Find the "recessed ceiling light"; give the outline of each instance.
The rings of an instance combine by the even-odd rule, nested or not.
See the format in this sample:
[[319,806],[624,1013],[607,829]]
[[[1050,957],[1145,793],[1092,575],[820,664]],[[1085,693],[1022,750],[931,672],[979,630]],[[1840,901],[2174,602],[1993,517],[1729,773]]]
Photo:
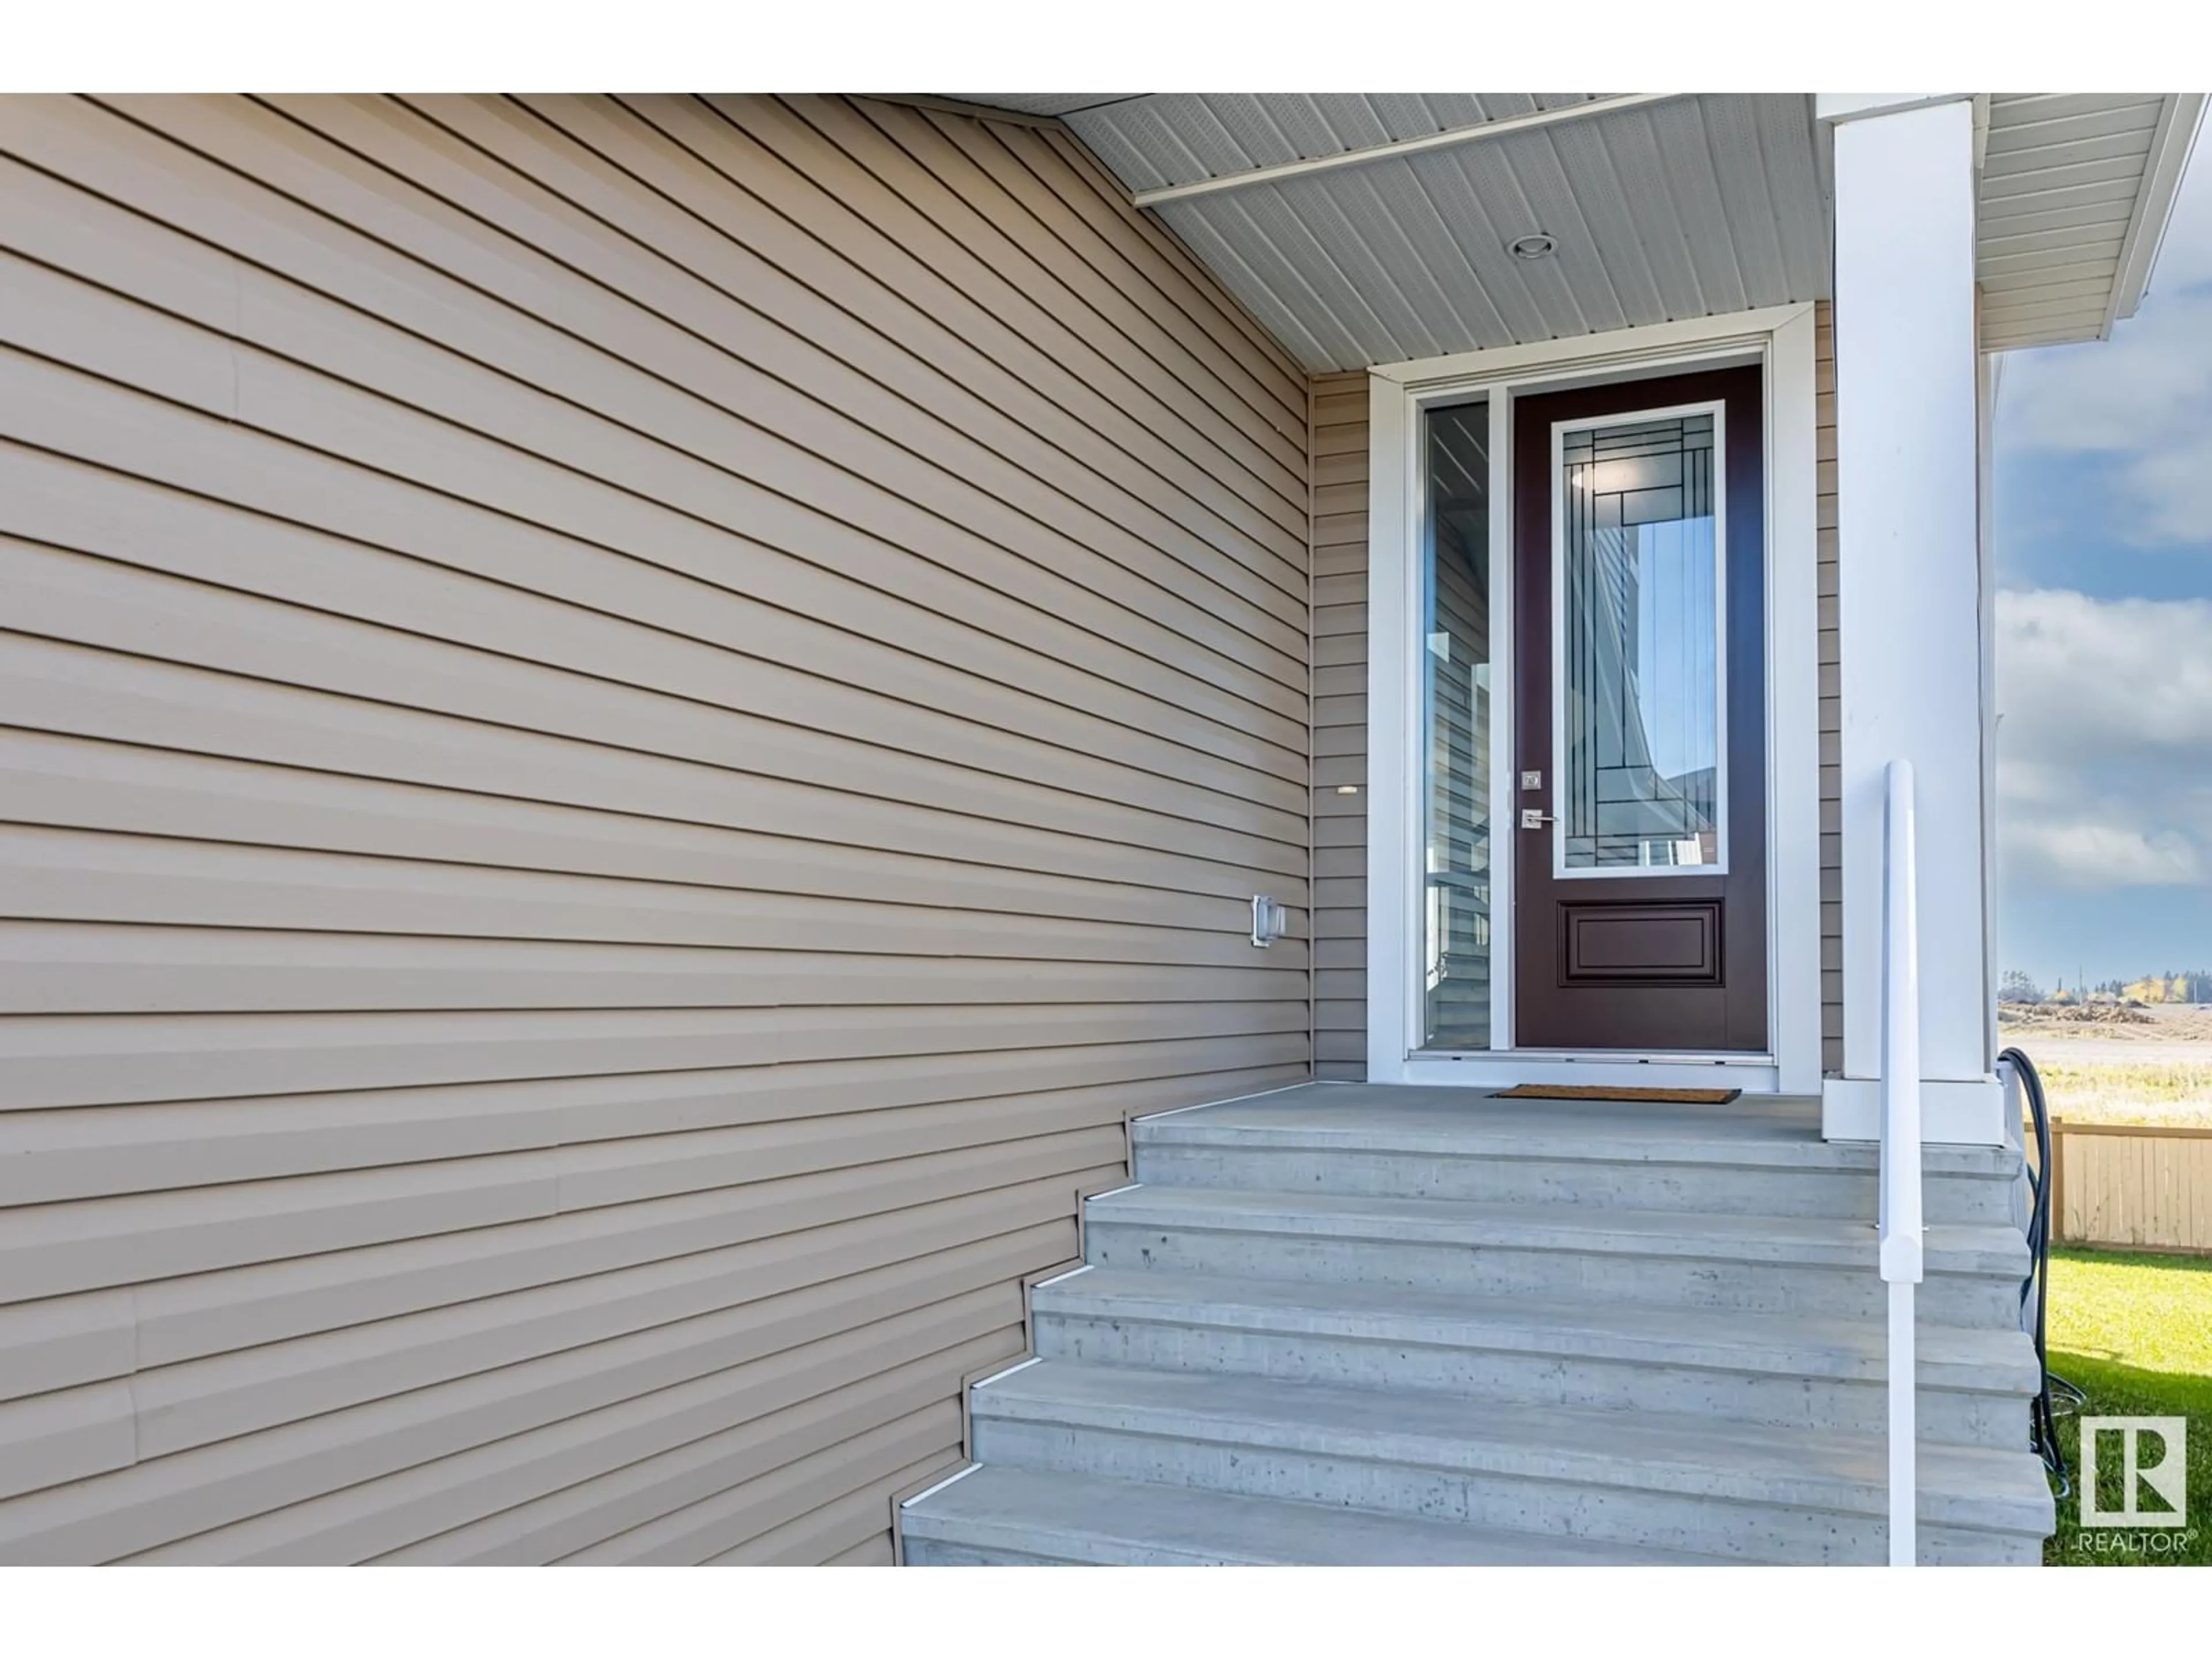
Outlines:
[[1531,261],[1548,257],[1555,252],[1557,246],[1556,239],[1549,234],[1540,231],[1518,237],[1508,245],[1509,252],[1516,258]]

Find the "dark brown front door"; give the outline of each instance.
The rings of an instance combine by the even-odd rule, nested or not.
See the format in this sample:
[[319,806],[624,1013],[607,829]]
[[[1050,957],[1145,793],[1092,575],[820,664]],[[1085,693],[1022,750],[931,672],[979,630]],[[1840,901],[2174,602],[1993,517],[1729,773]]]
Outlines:
[[1516,1043],[1518,1048],[1760,1052],[1767,1048],[1763,479],[1760,370],[1745,367],[1517,399],[1514,413],[1517,734],[1516,805]]

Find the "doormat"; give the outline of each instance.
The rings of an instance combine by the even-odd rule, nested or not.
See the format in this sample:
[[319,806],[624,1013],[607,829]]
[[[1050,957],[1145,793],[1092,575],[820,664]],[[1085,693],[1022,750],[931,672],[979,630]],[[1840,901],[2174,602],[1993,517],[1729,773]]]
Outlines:
[[1738,1099],[1741,1089],[1646,1088],[1613,1088],[1589,1085],[1559,1085],[1523,1084],[1495,1092],[1493,1098],[1600,1100],[1667,1103],[1725,1104]]

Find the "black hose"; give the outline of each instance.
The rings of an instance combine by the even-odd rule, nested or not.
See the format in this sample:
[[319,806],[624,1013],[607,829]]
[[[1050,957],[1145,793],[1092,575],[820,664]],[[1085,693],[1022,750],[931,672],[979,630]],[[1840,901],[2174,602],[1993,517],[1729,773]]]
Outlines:
[[2031,1297],[2033,1304],[2032,1334],[2039,1373],[2039,1391],[2031,1407],[2031,1441],[2063,1496],[2070,1492],[2070,1476],[2056,1425],[2060,1401],[2069,1412],[2083,1403],[2086,1396],[2078,1386],[2051,1373],[2048,1366],[2047,1331],[2049,1256],[2052,1224],[2051,1206],[2055,1172],[2046,1097],[2038,1070],[2019,1048],[2008,1048],[1999,1059],[2012,1065],[2021,1080],[2033,1119],[2038,1155],[2029,1172],[2032,1206],[2027,1237],[2031,1262],[2020,1294],[2022,1323],[2027,1325]]

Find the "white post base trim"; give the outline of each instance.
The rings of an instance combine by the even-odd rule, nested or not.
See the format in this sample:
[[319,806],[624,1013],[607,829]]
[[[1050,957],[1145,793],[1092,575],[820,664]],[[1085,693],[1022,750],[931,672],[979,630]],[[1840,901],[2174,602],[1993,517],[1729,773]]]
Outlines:
[[[1995,1075],[1972,1080],[1924,1079],[1922,1085],[1922,1139],[1925,1143],[2006,1145],[2003,1087]],[[1827,1078],[1822,1084],[1822,1132],[1825,1139],[1880,1141],[1881,1132],[1881,1085],[1879,1079]]]

